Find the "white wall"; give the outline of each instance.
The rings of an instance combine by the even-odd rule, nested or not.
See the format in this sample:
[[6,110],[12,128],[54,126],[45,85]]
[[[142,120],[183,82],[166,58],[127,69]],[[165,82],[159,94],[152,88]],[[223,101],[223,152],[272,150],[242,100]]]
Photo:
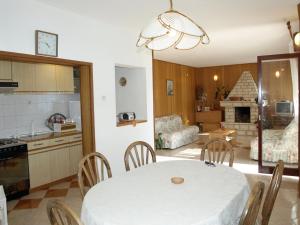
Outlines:
[[[138,49],[135,47],[138,31],[133,31],[115,27],[80,16],[76,14],[65,11],[55,8],[30,0],[0,0],[0,50],[34,54],[34,30],[39,29],[59,34],[59,57],[92,62],[94,65],[94,93],[95,115],[96,144],[97,150],[106,155],[111,164],[113,174],[118,174],[124,171],[123,159],[123,155],[126,148],[131,142],[138,140],[143,140],[153,145],[153,122],[152,77],[152,57],[150,51]],[[128,126],[124,127],[116,127],[115,120],[116,111],[115,100],[115,83],[114,68],[115,64],[129,65],[146,68],[147,92],[147,108],[148,122],[143,124],[138,124],[137,127]]]
[[[146,91],[146,73],[144,68],[136,68],[122,67],[116,66],[115,70],[115,74],[116,102],[116,113],[118,114],[122,112],[135,112],[137,120],[143,120],[147,119],[147,103],[146,98],[147,100]],[[121,86],[119,83],[120,77],[125,77],[127,81],[126,86]]]

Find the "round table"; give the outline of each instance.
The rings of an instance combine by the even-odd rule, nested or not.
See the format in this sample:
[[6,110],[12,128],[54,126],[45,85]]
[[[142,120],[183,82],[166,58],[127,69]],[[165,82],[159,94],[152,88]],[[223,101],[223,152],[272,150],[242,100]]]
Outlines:
[[[204,162],[191,160],[176,160],[157,163],[134,169],[122,176],[114,177],[98,184],[89,190],[84,199],[81,214],[81,219],[85,225],[230,225],[237,224],[246,202],[249,194],[249,188],[248,183],[244,175],[235,169],[221,165],[216,165],[216,167],[209,167]],[[175,185],[171,181],[171,177],[178,176],[184,177],[184,183]]]

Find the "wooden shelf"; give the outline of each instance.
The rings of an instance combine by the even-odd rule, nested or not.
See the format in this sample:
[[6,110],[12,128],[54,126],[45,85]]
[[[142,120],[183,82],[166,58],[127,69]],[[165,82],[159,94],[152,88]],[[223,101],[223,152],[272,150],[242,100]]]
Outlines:
[[126,126],[133,125],[131,126],[136,126],[136,124],[140,123],[144,123],[148,121],[146,120],[135,120],[131,121],[125,121],[119,122],[117,123],[117,127]]

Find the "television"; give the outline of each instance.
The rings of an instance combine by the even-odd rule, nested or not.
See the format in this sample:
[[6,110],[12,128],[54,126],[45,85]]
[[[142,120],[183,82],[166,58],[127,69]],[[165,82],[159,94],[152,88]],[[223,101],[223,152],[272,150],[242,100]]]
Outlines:
[[280,101],[275,103],[275,111],[276,115],[287,116],[292,116],[293,114],[293,102],[287,101]]

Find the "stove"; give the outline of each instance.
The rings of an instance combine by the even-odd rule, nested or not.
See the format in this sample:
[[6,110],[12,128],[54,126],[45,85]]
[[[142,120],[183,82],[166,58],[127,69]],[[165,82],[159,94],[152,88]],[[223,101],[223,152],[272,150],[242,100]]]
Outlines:
[[0,139],[0,149],[3,145],[3,147],[7,147],[7,145],[18,144],[18,140],[14,138],[3,138],[5,139]]
[[12,138],[6,139],[0,139],[0,184],[3,185],[5,193],[7,200],[18,198],[29,193],[29,186],[30,188],[29,179],[28,153],[27,144],[19,141],[19,140]]

